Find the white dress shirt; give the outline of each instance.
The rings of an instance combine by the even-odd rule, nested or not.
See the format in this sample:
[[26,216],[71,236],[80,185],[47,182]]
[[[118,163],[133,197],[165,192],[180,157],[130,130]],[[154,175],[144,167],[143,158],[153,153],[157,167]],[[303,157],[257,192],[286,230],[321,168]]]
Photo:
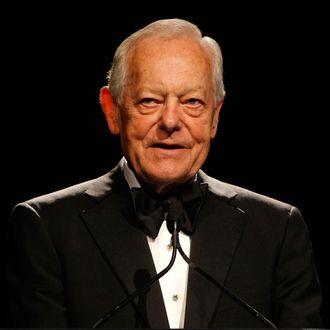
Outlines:
[[[188,265],[183,259],[179,253],[177,253],[174,264],[170,270],[163,276],[159,280],[168,320],[170,328],[184,328],[184,323],[186,302],[188,275]],[[167,229],[166,222],[164,221],[161,227],[158,235],[156,239],[153,239],[148,236],[146,236],[150,248],[157,273],[158,273],[168,266],[172,255],[171,239],[171,235]],[[121,161],[121,166],[126,180],[131,188],[136,187],[140,187],[140,185],[134,174],[128,167],[126,159],[123,157]],[[180,244],[183,250],[188,257],[190,256],[190,237],[179,231],[179,236]]]

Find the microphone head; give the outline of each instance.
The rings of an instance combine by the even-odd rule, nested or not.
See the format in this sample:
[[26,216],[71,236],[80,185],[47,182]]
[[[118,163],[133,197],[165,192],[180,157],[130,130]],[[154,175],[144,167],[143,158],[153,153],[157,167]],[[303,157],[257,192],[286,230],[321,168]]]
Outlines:
[[171,197],[167,200],[168,206],[168,214],[166,222],[167,228],[170,233],[173,234],[174,228],[174,223],[176,223],[176,229],[179,233],[181,226],[183,211],[183,209],[182,202],[178,199],[175,197]]

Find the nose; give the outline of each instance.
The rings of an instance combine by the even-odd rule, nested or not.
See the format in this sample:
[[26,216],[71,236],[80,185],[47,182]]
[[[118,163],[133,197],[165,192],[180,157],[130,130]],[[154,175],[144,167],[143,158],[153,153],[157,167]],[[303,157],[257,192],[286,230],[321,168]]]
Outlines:
[[163,109],[159,123],[160,128],[164,130],[169,133],[173,133],[172,132],[180,129],[182,123],[181,122],[181,117],[179,105],[177,102],[166,102]]

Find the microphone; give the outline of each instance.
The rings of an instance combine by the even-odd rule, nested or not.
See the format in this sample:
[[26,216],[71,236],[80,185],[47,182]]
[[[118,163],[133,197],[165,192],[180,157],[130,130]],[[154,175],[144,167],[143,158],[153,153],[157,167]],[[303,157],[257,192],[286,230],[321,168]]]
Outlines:
[[120,303],[113,308],[102,317],[95,322],[92,328],[98,328],[101,326],[117,312],[138,296],[148,289],[152,284],[158,280],[168,272],[172,267],[175,261],[178,249],[178,242],[179,242],[177,225],[178,223],[178,217],[180,210],[182,213],[182,204],[179,202],[173,202],[174,199],[171,198],[168,202],[168,210],[165,214],[164,220],[165,220],[167,225],[170,224],[169,228],[167,227],[172,235],[171,240],[173,249],[171,259],[167,267],[153,277],[148,281],[140,288],[135,291]]
[[176,234],[181,230],[181,226],[183,210],[183,206],[181,202],[176,198],[175,197],[171,197],[167,200],[168,208],[168,216],[166,219],[166,224],[168,231],[172,234],[172,238],[178,235],[174,235],[173,234],[176,230],[177,232]]
[[[193,263],[183,251],[179,241],[179,234],[183,210],[182,203],[177,199],[173,197],[168,200],[168,211],[165,215],[164,221],[166,221],[167,229],[172,234],[171,240],[173,249],[171,259],[167,267],[153,277],[140,288],[135,291],[120,303],[95,322],[92,328],[98,328],[102,325],[116,313],[134,299],[145,291],[155,282],[167,273],[172,267],[175,261],[178,250],[182,257],[191,268],[226,294],[239,304],[252,315],[262,322],[268,327],[277,329],[277,327],[268,319],[262,314],[225,286],[216,280],[206,272]],[[242,209],[236,208],[241,212],[245,213]]]
[[[189,257],[183,251],[179,241],[178,232],[177,234],[177,248],[180,254],[190,267],[198,273],[204,278],[210,282],[230,297],[239,304],[251,314],[262,322],[268,327],[277,329],[277,327],[268,319],[262,314],[237,295],[235,294],[225,286],[216,280],[203,270],[193,263]],[[168,208],[174,213],[172,216],[178,223],[174,222],[174,226],[172,218],[167,219],[167,227],[170,233],[172,233],[172,228],[176,227],[180,228],[180,222],[182,218],[182,214],[183,210],[182,204],[179,200],[175,199],[174,203],[171,203],[172,207]],[[236,208],[239,211],[245,213],[242,209]]]

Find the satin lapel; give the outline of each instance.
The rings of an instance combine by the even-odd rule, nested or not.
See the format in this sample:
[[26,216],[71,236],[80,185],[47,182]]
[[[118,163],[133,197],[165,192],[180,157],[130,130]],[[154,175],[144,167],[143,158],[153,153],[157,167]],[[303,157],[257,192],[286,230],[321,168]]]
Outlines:
[[[111,190],[96,206],[86,211],[83,215],[84,221],[102,254],[111,268],[117,275],[127,295],[133,293],[136,289],[141,287],[155,275],[156,273],[152,258],[145,234],[132,223],[135,218],[132,207],[128,188],[122,183],[118,186],[116,183]],[[158,280],[148,289],[142,294],[134,299],[137,307],[150,327],[168,328],[169,326]]]
[[[224,284],[237,246],[245,226],[246,220],[244,213],[237,209],[228,202],[209,192],[206,200],[201,210],[198,220],[196,231],[192,237],[191,250],[190,258],[194,264],[206,272],[217,281]],[[207,328],[212,319],[213,314],[220,298],[223,293],[214,285],[210,283],[199,274],[191,269],[189,273],[186,316],[185,327],[190,328]]]

